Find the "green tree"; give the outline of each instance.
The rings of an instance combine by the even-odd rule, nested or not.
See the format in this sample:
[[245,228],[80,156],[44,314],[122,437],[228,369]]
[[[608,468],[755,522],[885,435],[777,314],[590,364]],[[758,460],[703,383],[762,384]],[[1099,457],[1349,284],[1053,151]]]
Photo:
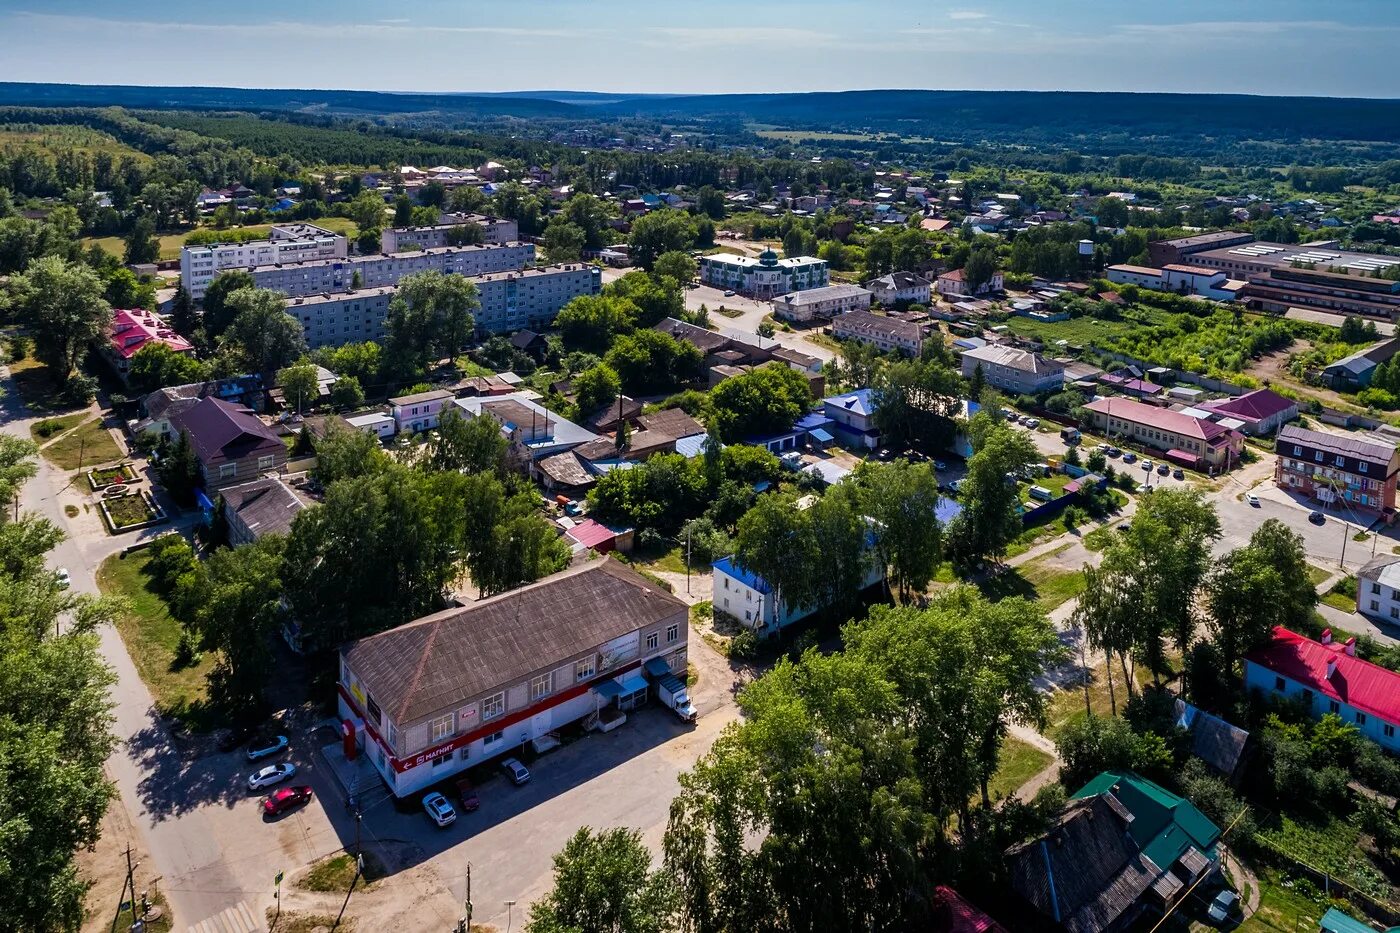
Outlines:
[[34,476],[37,470],[34,458],[37,452],[37,446],[29,440],[6,434],[0,436],[0,516],[5,515],[4,505],[13,501],[23,483]]
[[666,390],[695,379],[700,374],[702,355],[698,348],[688,342],[679,341],[668,334],[647,328],[619,337],[605,356],[605,364],[616,372],[624,389],[635,394],[647,394]]
[[[605,232],[614,212],[610,204],[594,195],[586,193],[577,193],[566,202],[560,216],[566,222],[578,228],[584,235],[584,249],[599,249],[605,245]],[[553,227],[553,219],[549,225]]]
[[711,185],[705,185],[700,188],[696,197],[696,209],[703,214],[714,220],[720,220],[725,216],[726,208],[723,192]]
[[610,367],[600,362],[573,377],[572,384],[578,410],[584,416],[590,415],[615,401],[622,389],[618,374]]
[[162,484],[179,505],[188,506],[193,503],[195,490],[201,480],[200,466],[187,433],[183,429],[160,460],[157,470]]
[[950,523],[948,531],[949,549],[954,559],[965,566],[975,566],[984,560],[999,560],[1023,528],[1018,508],[1018,488],[1006,481],[1007,474],[1018,473],[1040,457],[1028,435],[995,421],[989,425],[968,462],[960,493],[964,509]]
[[876,539],[875,554],[886,570],[887,579],[899,590],[901,604],[912,595],[923,593],[932,581],[942,561],[942,533],[934,512],[940,499],[937,478],[929,464],[911,464],[901,459],[889,464],[865,462],[856,470],[855,477],[862,513],[873,521]]
[[937,359],[897,360],[874,372],[875,403],[873,419],[887,445],[895,449],[904,449],[915,446],[931,451],[939,451],[949,446],[954,432],[953,416],[959,409],[961,383],[957,372]]
[[595,353],[606,353],[617,335],[630,332],[635,329],[640,310],[630,300],[606,295],[580,296],[568,302],[556,317],[556,325],[560,330],[565,347],[571,350],[584,350]]
[[195,608],[188,623],[198,636],[203,650],[217,652],[217,663],[208,675],[210,698],[218,707],[236,719],[255,716],[264,706],[264,692],[273,668],[272,640],[282,617],[280,574],[281,560],[285,539],[280,535],[268,535],[236,549],[215,549],[198,567],[190,592],[181,602]]
[[330,394],[330,400],[333,407],[340,410],[352,410],[363,405],[365,400],[365,395],[359,379],[352,375],[341,375],[331,387]]
[[997,258],[995,249],[980,248],[970,251],[967,261],[962,270],[965,284],[974,294],[990,282],[997,269]]
[[1227,675],[1233,671],[1235,663],[1248,651],[1266,642],[1274,625],[1295,628],[1307,625],[1318,598],[1308,574],[1308,568],[1301,538],[1277,519],[1268,519],[1252,534],[1249,544],[1233,550],[1217,561],[1205,582],[1205,599],[1210,612],[1207,623],[1212,639],[1220,650]]
[[560,214],[549,222],[544,233],[543,244],[549,261],[554,263],[579,261],[585,247],[586,237],[584,230],[577,225],[564,219]]
[[714,411],[714,428],[724,442],[737,442],[746,437],[788,430],[811,402],[810,389],[806,377],[786,366],[765,366],[721,382],[711,394]]
[[111,321],[111,309],[104,299],[101,281],[93,271],[84,265],[70,263],[56,256],[48,256],[32,261],[24,273],[12,279],[13,308],[28,327],[34,342],[35,355],[49,367],[52,376],[60,386],[67,386],[90,345],[100,337]]
[[160,244],[155,235],[155,225],[149,217],[141,217],[135,223],[124,239],[124,262],[129,265],[154,263],[159,260]]
[[470,339],[475,328],[474,313],[479,307],[477,289],[467,278],[431,270],[408,275],[400,280],[397,293],[389,306],[385,323],[384,351],[392,369],[401,376],[408,376],[422,371],[429,362],[455,355]]
[[485,229],[480,223],[469,222],[456,225],[446,231],[445,240],[448,246],[458,246],[479,245],[485,243],[486,237]]
[[771,592],[773,616],[780,626],[789,610],[817,605],[817,571],[810,561],[817,549],[812,524],[812,517],[807,511],[796,508],[792,500],[781,496],[770,495],[760,497],[751,509],[739,520],[735,542],[738,562],[766,582]]
[[381,348],[377,342],[368,341],[357,343],[350,343],[317,351],[317,360],[329,370],[342,377],[347,376],[354,377],[364,386],[372,386],[379,380],[381,364]]
[[696,279],[698,275],[698,263],[687,252],[679,251],[670,251],[659,256],[653,266],[652,273],[655,278],[659,279],[667,277],[674,281],[678,287],[683,287]]
[[170,307],[169,319],[172,327],[179,333],[187,337],[192,336],[199,325],[199,320],[194,308],[194,304],[188,291],[181,285],[177,285]]
[[345,215],[355,222],[361,230],[378,230],[385,225],[385,201],[379,193],[372,191],[362,191],[345,206]]
[[1138,733],[1122,718],[1086,716],[1073,718],[1062,729],[1056,745],[1063,762],[1059,780],[1071,793],[1105,770],[1132,770],[1152,779],[1165,780],[1173,771],[1173,758],[1163,737],[1153,732]]
[[438,427],[429,440],[428,464],[434,469],[459,471],[473,473],[504,470],[508,443],[495,419],[488,416],[466,417],[454,406],[444,411],[440,418]]
[[161,342],[150,342],[140,348],[131,358],[128,371],[128,385],[135,392],[144,394],[169,386],[185,385],[205,380],[208,376],[208,368],[189,352],[178,352]]
[[394,202],[393,226],[400,228],[405,228],[413,225],[413,204],[407,196],[400,194]]
[[314,474],[323,485],[328,486],[339,480],[375,475],[386,470],[391,462],[374,434],[337,426],[333,421],[324,434],[315,444],[317,459]]
[[674,884],[666,872],[652,869],[651,854],[636,831],[622,828],[594,832],[582,826],[554,858],[554,887],[532,906],[526,933],[669,933],[673,928],[678,905]]
[[202,321],[205,332],[211,340],[215,340],[222,335],[235,316],[236,310],[228,307],[227,303],[229,296],[241,290],[255,288],[255,282],[251,274],[245,270],[229,270],[217,274],[206,288],[202,304],[203,310]]
[[219,353],[234,370],[252,373],[273,373],[300,358],[306,352],[306,342],[301,322],[286,312],[284,299],[280,293],[263,289],[243,289],[228,295],[224,310],[232,312],[232,320],[218,341]]
[[316,408],[320,402],[320,384],[316,365],[304,361],[277,371],[276,383],[282,390],[285,403],[288,408],[299,413]]
[[637,271],[633,271],[606,285],[603,290],[604,297],[627,299],[637,308],[633,320],[636,327],[651,327],[668,317],[681,317],[684,313],[684,300],[680,283],[668,277]]
[[693,247],[696,237],[695,226],[687,213],[673,210],[659,210],[642,216],[633,222],[629,238],[633,259],[642,269],[650,271],[656,259],[665,253],[677,250],[688,250]]
[[507,591],[557,572],[567,566],[572,555],[568,546],[552,524],[535,510],[533,497],[523,506],[517,505],[492,528],[490,546],[478,552],[468,565],[474,582],[485,596]]

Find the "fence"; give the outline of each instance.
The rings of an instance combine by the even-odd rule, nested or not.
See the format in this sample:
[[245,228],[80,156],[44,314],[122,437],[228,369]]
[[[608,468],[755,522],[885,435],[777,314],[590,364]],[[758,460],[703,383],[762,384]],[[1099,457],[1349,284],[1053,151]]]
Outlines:
[[1284,851],[1271,842],[1256,834],[1249,839],[1249,847],[1253,854],[1273,863],[1278,867],[1307,877],[1321,888],[1328,896],[1344,898],[1370,917],[1389,926],[1400,923],[1400,906],[1379,901],[1326,871],[1301,860]]

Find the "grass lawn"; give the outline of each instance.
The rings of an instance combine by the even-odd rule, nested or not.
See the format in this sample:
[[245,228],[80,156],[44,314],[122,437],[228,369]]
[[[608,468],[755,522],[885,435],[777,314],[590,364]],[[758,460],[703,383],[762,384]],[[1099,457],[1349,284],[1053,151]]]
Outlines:
[[[341,853],[323,859],[315,864],[304,877],[297,881],[296,886],[304,890],[330,893],[347,891],[355,872],[355,858],[349,853]],[[356,888],[372,883],[385,875],[384,866],[371,853],[365,852],[364,857],[364,872]]]
[[1340,909],[1347,910],[1349,905],[1338,902],[1330,902],[1308,879],[1293,879],[1275,869],[1256,865],[1260,892],[1259,909],[1237,927],[1238,933],[1271,933],[1315,930],[1329,903],[1336,903]]
[[214,657],[207,652],[195,666],[177,667],[174,657],[183,627],[171,615],[164,599],[149,587],[152,581],[145,570],[150,558],[145,551],[137,551],[123,559],[120,555],[110,556],[99,566],[96,583],[104,594],[123,597],[128,608],[117,616],[117,627],[143,681],[152,692],[158,709],[164,714],[175,716],[197,730],[212,728],[216,723],[205,721],[206,675],[214,666]]
[[1104,525],[1093,529],[1083,536],[1082,541],[1085,548],[1093,552],[1099,552],[1118,539],[1119,533],[1116,526]]
[[1321,599],[1322,603],[1345,612],[1354,612],[1356,608],[1356,579],[1352,576],[1348,576],[1337,582]]
[[121,459],[123,453],[99,418],[83,424],[75,430],[59,438],[41,450],[42,456],[62,469],[73,470]]
[[75,408],[60,397],[58,389],[50,375],[48,367],[31,356],[21,360],[8,364],[15,386],[26,405],[35,412],[45,412]]
[[1038,602],[1047,612],[1076,597],[1084,590],[1084,578],[1082,572],[1064,569],[1033,561],[1019,567],[1013,568],[979,584],[979,588],[988,599],[995,601],[1008,597],[1021,596]]
[[1310,583],[1315,587],[1331,577],[1333,573],[1332,571],[1317,567],[1312,565],[1308,565],[1308,575]]
[[997,770],[989,782],[988,790],[993,799],[1009,796],[1050,764],[1053,759],[1050,755],[1027,743],[1014,738],[1009,737],[1004,740],[999,752]]
[[493,370],[473,360],[464,354],[455,360],[454,364],[463,377],[488,377],[495,374]]
[[[1076,684],[1052,693],[1047,711],[1047,728],[1042,733],[1053,740],[1072,719],[1083,716],[1085,712],[1085,692],[1082,685]],[[1113,710],[1103,656],[1090,654],[1087,659],[1090,668],[1089,693],[1090,706],[1095,715],[1110,716]],[[1118,710],[1122,711],[1128,698],[1122,676],[1121,666],[1115,657],[1112,682]],[[1151,684],[1151,673],[1144,667],[1138,667],[1135,673],[1136,684]]]
[[1005,557],[1012,558],[1024,553],[1034,546],[1042,539],[1048,537],[1053,537],[1063,532],[1063,526],[1059,520],[1059,515],[1052,519],[1027,528],[1015,539],[1008,545]]
[[76,412],[72,414],[47,418],[33,423],[30,427],[31,436],[35,443],[41,445],[61,434],[75,427],[91,416],[88,412]]

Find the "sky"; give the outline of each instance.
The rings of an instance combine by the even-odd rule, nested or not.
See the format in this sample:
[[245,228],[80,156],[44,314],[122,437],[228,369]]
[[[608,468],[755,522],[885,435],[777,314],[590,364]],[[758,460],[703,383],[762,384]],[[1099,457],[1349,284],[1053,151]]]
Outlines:
[[768,92],[886,88],[1177,91],[1400,98],[1400,73],[1393,56],[1400,34],[1400,3],[1395,0],[901,0],[494,0],[296,0],[199,3],[146,0],[0,0],[0,80],[92,84],[179,85],[460,92],[553,89],[659,93]]

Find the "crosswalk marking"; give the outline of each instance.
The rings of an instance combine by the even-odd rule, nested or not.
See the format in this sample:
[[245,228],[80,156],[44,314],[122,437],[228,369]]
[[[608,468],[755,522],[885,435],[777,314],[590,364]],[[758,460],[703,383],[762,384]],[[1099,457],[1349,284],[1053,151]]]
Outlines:
[[227,908],[219,914],[199,922],[190,927],[190,933],[265,933],[265,924],[255,919],[255,914],[246,902],[241,902],[233,907]]

